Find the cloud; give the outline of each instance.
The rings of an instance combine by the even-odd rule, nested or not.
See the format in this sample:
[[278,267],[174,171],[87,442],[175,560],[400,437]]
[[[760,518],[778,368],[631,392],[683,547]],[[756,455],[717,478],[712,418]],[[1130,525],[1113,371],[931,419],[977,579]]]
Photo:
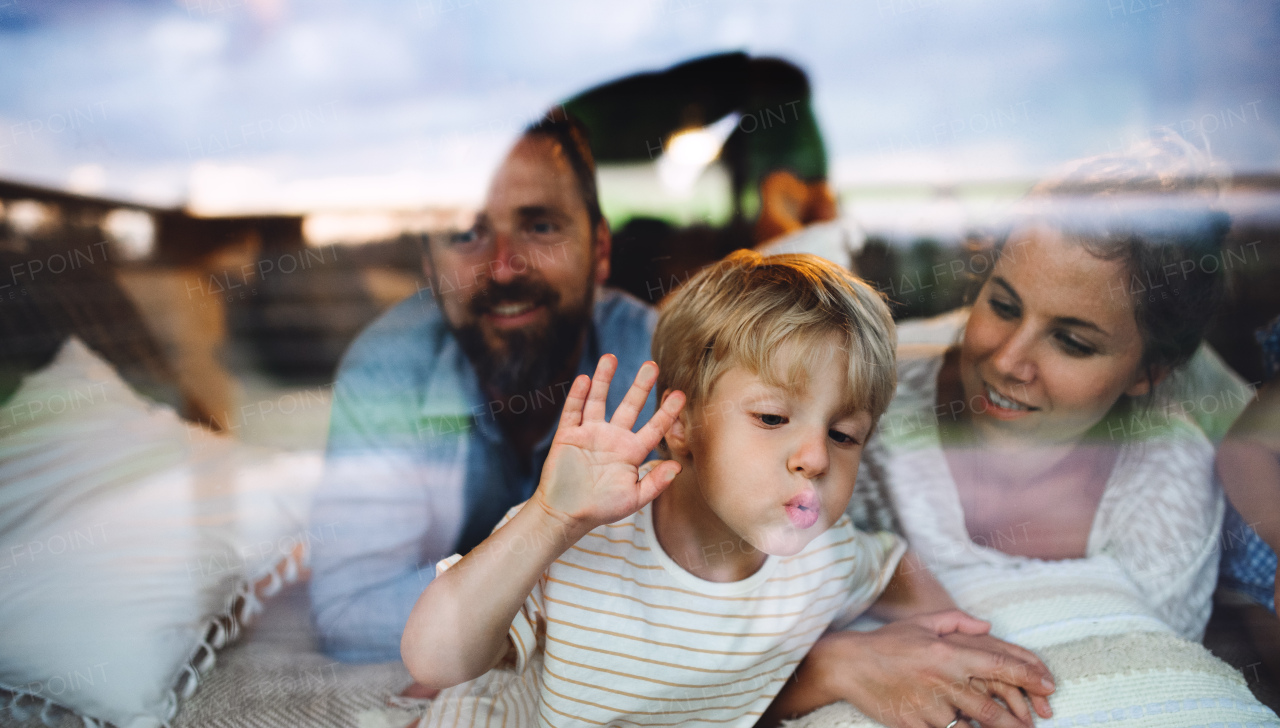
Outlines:
[[[906,170],[983,178],[999,170],[1033,170],[1088,153],[1147,124],[1174,123],[1259,100],[1257,119],[1215,134],[1214,152],[1273,172],[1280,169],[1280,65],[1272,52],[1280,23],[1263,0],[1218,8],[1170,2],[1143,12],[1115,9],[1118,1],[876,0],[872,3],[663,0],[616,4],[587,0],[373,0],[359,4],[289,3],[279,0],[213,0],[21,2],[8,11],[0,2],[0,175],[65,186],[77,169],[100,168],[103,193],[212,206],[341,204],[344,183],[353,199],[422,204],[474,196],[514,133],[551,104],[598,82],[716,51],[740,49],[789,57],[809,70],[830,157],[839,169],[877,170],[896,179]],[[50,121],[88,108],[101,110],[94,122],[52,133]],[[1029,123],[982,128],[982,118],[1008,117],[1012,108],[1030,113]],[[245,184],[262,198],[213,191],[246,170]],[[904,165],[880,164],[897,153],[916,160]],[[966,153],[970,149],[1000,148],[999,158]],[[928,140],[904,151],[902,141]]]

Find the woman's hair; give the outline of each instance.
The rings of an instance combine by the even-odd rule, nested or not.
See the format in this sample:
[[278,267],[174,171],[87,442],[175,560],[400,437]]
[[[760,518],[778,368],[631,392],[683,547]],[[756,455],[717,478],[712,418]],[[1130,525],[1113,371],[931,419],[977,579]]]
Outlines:
[[1149,381],[1187,362],[1195,353],[1223,293],[1222,244],[1230,226],[1229,217],[1213,208],[1226,177],[1201,153],[1171,130],[1163,129],[1122,153],[1097,156],[1072,163],[1063,173],[1037,184],[1020,206],[1013,230],[1039,224],[1056,229],[1100,259],[1118,261],[1125,267],[1124,287],[1111,293],[1129,297],[1143,342],[1141,365]]
[[[887,409],[896,385],[895,346],[897,333],[883,296],[842,267],[814,255],[798,254],[765,256],[743,249],[701,270],[664,302],[652,343],[653,356],[660,369],[657,391],[678,390],[685,392],[690,408],[706,401],[717,378],[733,366],[743,366],[771,384],[788,389],[805,386],[805,363],[840,354],[845,361],[847,377],[842,406],[848,411],[868,411],[875,420]],[[785,363],[777,360],[779,350],[793,346]],[[830,344],[832,336],[838,341],[834,350]]]

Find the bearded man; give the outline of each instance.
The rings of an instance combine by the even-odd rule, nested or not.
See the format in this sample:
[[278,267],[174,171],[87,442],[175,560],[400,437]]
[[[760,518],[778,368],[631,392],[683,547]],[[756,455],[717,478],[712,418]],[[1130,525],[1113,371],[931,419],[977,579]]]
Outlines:
[[[414,602],[434,576],[435,561],[454,553],[465,553],[485,538],[508,509],[530,497],[537,484],[567,390],[578,373],[590,374],[602,353],[617,355],[619,381],[630,381],[648,357],[656,313],[636,299],[601,286],[609,274],[611,236],[598,202],[593,158],[582,126],[560,112],[527,129],[498,168],[472,230],[452,236],[431,236],[423,258],[430,289],[399,304],[368,327],[346,352],[335,383],[325,474],[312,513],[312,612],[324,652],[350,663],[400,660],[400,637]],[[655,403],[652,394],[636,425],[648,421]],[[609,395],[610,413],[621,402],[625,387]]]

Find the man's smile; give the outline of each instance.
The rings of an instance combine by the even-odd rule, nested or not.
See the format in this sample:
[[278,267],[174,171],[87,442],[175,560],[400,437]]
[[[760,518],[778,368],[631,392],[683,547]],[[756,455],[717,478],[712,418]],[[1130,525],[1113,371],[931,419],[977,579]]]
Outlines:
[[545,310],[544,305],[530,301],[521,301],[517,302],[503,302],[492,305],[484,316],[487,321],[499,328],[516,328],[528,325],[540,317]]

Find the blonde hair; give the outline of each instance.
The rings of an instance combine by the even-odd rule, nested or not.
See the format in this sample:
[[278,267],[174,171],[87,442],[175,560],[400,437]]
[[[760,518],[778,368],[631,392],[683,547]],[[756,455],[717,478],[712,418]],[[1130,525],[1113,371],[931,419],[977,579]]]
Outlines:
[[[839,339],[838,350],[847,356],[847,376],[841,408],[848,412],[868,411],[875,422],[888,406],[896,386],[895,346],[897,333],[883,296],[848,271],[820,257],[808,254],[765,255],[742,249],[699,272],[664,302],[653,338],[652,355],[660,368],[657,391],[678,390],[685,392],[690,409],[705,401],[719,376],[734,366],[743,366],[772,385],[788,389],[802,388],[807,385],[805,363],[833,354],[829,342],[833,335]],[[777,368],[776,353],[785,346],[793,346],[785,372]]]

